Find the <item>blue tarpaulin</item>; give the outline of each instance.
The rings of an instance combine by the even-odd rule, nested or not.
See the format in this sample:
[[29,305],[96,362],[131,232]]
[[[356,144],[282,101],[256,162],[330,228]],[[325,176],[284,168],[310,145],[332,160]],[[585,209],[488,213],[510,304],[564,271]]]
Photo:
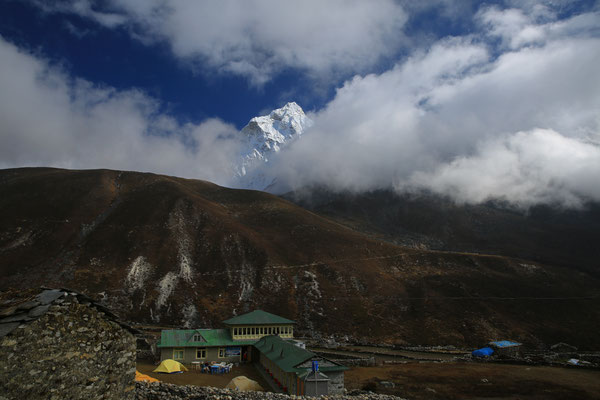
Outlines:
[[488,344],[499,348],[501,348],[517,346],[521,345],[521,343],[513,342],[514,341],[502,340],[504,341],[499,341],[491,342]]
[[478,349],[472,352],[472,355],[476,357],[484,357],[492,355],[494,352],[494,350],[492,348],[488,347],[483,347],[485,348]]

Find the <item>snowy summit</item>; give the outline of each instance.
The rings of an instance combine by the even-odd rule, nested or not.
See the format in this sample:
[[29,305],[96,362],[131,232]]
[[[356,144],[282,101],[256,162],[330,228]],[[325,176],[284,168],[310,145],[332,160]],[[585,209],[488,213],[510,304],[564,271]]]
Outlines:
[[278,152],[284,147],[301,136],[303,132],[313,124],[312,120],[307,117],[301,107],[296,102],[290,102],[281,108],[272,111],[269,115],[252,118],[249,122],[241,131],[245,143],[241,155],[241,159],[235,170],[235,178],[241,188],[264,190],[272,183],[259,169],[269,161],[269,157],[274,153]]

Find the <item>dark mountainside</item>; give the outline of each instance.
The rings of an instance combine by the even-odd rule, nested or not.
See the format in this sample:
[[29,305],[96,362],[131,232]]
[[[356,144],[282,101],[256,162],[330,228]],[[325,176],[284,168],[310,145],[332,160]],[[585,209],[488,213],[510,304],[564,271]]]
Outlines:
[[421,195],[398,194],[391,190],[379,190],[360,194],[346,193],[336,193],[323,189],[308,189],[303,191],[288,193],[283,197],[307,209],[337,221],[356,230],[399,245],[438,250],[492,254],[526,259],[546,264],[559,265],[588,272],[600,278],[600,245],[600,204],[589,204],[582,210],[564,209],[543,205],[535,206],[527,210],[518,210],[503,204],[488,203],[477,205],[458,205],[450,200],[433,195]]
[[600,317],[599,280],[579,270],[514,258],[423,250],[399,246],[365,235],[267,193],[222,188],[207,182],[143,173],[102,170],[75,171],[45,168],[0,170],[0,287],[63,286],[79,290],[117,310],[125,318],[135,322],[214,328],[233,314],[259,308],[297,320],[299,330],[353,337],[371,342],[391,342],[404,344],[477,346],[491,339],[511,338],[536,347],[564,341],[585,349],[600,349],[600,338],[597,334]]

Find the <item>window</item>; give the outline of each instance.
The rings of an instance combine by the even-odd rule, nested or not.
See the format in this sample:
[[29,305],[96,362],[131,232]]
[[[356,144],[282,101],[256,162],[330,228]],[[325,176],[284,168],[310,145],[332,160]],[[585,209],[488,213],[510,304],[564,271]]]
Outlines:
[[271,327],[268,327],[268,334],[271,335],[272,334],[271,329],[272,331]]
[[201,335],[199,334],[194,334],[193,338],[193,342],[199,342],[203,341],[203,339]]
[[183,360],[184,358],[184,349],[179,349],[177,348],[173,350],[173,359],[176,360]]
[[253,326],[252,331],[252,335],[255,335],[255,329]]
[[219,348],[218,351],[218,357],[220,358],[224,358],[225,356],[225,348]]
[[205,359],[206,357],[206,348],[196,348],[196,359]]
[[275,330],[275,334],[278,335],[279,333],[279,327],[276,327]]

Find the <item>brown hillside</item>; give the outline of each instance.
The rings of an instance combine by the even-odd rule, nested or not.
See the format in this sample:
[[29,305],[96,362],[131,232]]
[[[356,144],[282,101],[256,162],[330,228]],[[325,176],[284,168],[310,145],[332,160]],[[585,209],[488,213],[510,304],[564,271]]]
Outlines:
[[600,348],[600,339],[596,333],[600,319],[599,281],[583,272],[498,256],[414,250],[379,241],[310,212],[277,197],[261,192],[226,189],[207,182],[142,173],[102,170],[76,171],[42,168],[0,170],[0,288],[40,285],[73,287],[104,301],[128,319],[140,322],[195,326],[218,326],[220,321],[235,313],[260,308],[298,320],[298,328],[325,334],[350,335],[372,341],[391,341],[399,343],[477,345],[489,339],[511,338],[535,345],[564,341],[586,348]]

